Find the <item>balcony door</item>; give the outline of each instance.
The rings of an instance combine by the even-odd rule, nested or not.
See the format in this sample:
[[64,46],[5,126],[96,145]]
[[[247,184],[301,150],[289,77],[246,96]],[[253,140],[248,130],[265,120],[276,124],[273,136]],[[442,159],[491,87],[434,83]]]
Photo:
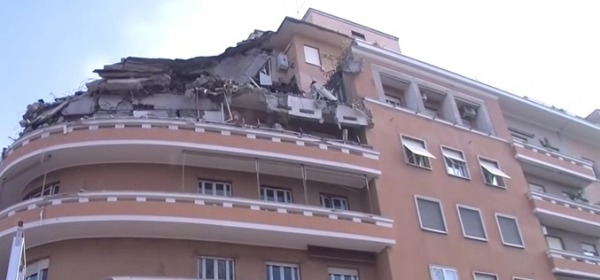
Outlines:
[[564,247],[562,239],[560,237],[550,236],[546,236],[546,239],[549,249],[553,250],[557,250],[564,251]]

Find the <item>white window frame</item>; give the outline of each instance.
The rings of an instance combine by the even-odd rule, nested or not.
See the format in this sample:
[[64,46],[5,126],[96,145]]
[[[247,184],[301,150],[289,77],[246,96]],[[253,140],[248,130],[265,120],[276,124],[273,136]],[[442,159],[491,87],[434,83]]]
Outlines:
[[349,277],[353,280],[359,280],[359,274],[357,269],[349,269],[343,268],[329,267],[328,270],[328,279],[331,280],[335,280],[334,276],[341,276],[344,278]]
[[[447,174],[451,176],[471,180],[470,171],[463,151],[446,146],[441,145],[440,148],[443,156]],[[451,161],[453,163],[457,162],[462,163],[464,167],[464,172],[467,174],[464,176],[450,172],[455,170],[454,166],[449,166],[447,161]],[[460,158],[452,156],[450,153],[456,153],[460,154]],[[447,150],[449,153],[444,152]],[[461,164],[456,164],[459,165]]]
[[[292,279],[290,280],[299,280],[301,279],[299,266],[297,264],[283,263],[271,262],[267,262],[266,265],[267,269],[270,266],[278,266],[283,268],[286,267],[292,268],[296,270],[296,275],[292,275]],[[269,272],[266,276],[267,280],[272,280],[273,270],[269,268]],[[280,272],[280,279],[284,280],[288,280],[283,278],[283,269],[281,269]]]
[[[308,45],[304,44],[306,45],[303,45],[303,48],[305,60],[306,63],[309,64],[317,66],[321,66],[320,52],[319,48],[318,48]],[[316,58],[312,58],[312,60],[309,55],[309,52],[313,52],[316,51]],[[311,55],[314,55],[314,53],[311,53]],[[316,59],[317,61],[313,60]]]
[[[320,201],[321,207],[330,209],[341,210],[349,210],[349,205],[348,200],[346,197],[335,195],[323,193],[320,193],[319,197]],[[340,202],[340,205],[345,206],[345,208],[336,208],[334,202],[336,200]],[[326,199],[330,199],[331,207],[326,207],[325,203],[324,203]]]
[[[426,141],[421,139],[409,136],[404,135],[400,135],[402,147],[403,154],[405,159],[405,162],[409,165],[429,170],[432,170],[432,164],[431,160],[436,158],[432,153],[428,151]],[[412,144],[419,144],[421,147],[412,147]],[[410,162],[411,157],[414,159],[415,163]],[[416,151],[411,150],[416,148]]]
[[[522,235],[518,221],[517,217],[510,215],[499,213],[495,213],[495,217],[498,230],[501,237],[501,240],[503,244],[504,245],[517,248],[525,248],[525,242]],[[516,225],[519,236],[522,243],[523,244],[514,244],[505,242],[504,237],[501,230],[498,217],[502,217],[514,220]]]
[[[487,231],[483,217],[480,209],[475,207],[470,206],[461,204],[457,204],[456,206],[457,212],[461,226],[462,232],[464,237],[468,239],[472,239],[487,242],[488,240],[487,235],[488,237]],[[483,239],[482,237],[475,236],[471,236],[466,233],[462,218],[460,211],[461,208],[469,210],[475,211],[478,213],[482,226],[484,235]]]
[[497,280],[499,279],[497,274],[485,272],[477,271],[473,271],[473,279],[476,280],[478,279],[476,277],[479,273],[479,275],[484,276],[491,276],[495,278],[495,280]]
[[[235,263],[234,259],[230,258],[219,257],[207,256],[200,256],[198,259],[198,279],[203,280],[219,280],[218,269],[218,261],[225,261],[226,265],[226,280],[235,280]],[[205,276],[206,267],[205,262],[208,258],[213,261],[213,278],[206,278]]]
[[[261,185],[261,200],[276,203],[293,203],[292,191],[289,189],[273,187],[271,186]],[[272,190],[274,194],[275,201],[271,201],[267,200],[266,191],[268,190]],[[281,202],[276,199],[281,196],[279,195],[283,195],[284,199],[284,202]]]
[[42,187],[35,189],[35,190],[39,189],[40,190],[32,194],[31,192],[24,197],[23,200],[27,200],[40,197],[46,196],[50,196],[58,194],[60,190],[60,182],[55,182],[57,183],[52,183]]
[[447,271],[451,271],[454,273],[456,280],[459,280],[459,277],[457,269],[449,267],[442,266],[436,265],[431,265],[429,266],[430,278],[432,280],[437,280],[432,277],[434,277],[433,270],[435,269],[439,269],[443,271],[442,273],[443,273],[444,278],[446,278],[445,276],[445,272]]
[[[507,174],[503,172],[499,163],[499,162],[493,159],[484,157],[482,156],[478,156],[479,165],[481,174],[485,184],[491,186],[503,189],[507,189],[506,179],[511,179]],[[491,164],[496,166],[493,167],[499,171],[497,175],[487,169],[484,164]],[[486,173],[492,174],[492,178],[496,178],[497,184],[492,183],[494,182],[488,182],[486,175]]]
[[[199,194],[204,195],[206,195],[228,197],[232,196],[232,188],[231,183],[223,181],[218,181],[202,179],[198,179],[198,188],[197,190]],[[223,195],[217,194],[217,185],[222,185],[223,187],[224,193]],[[212,193],[207,193],[206,188],[206,183],[211,183],[212,185]]]
[[[49,267],[49,260],[47,257],[46,259],[42,259],[31,263],[26,265],[25,271],[25,275],[24,280],[33,279],[39,279],[41,272],[45,270],[46,276],[47,279]],[[36,275],[36,278],[28,278],[34,276],[32,275]]]
[[[443,207],[441,200],[434,198],[419,195],[415,195],[414,197],[416,209],[419,221],[420,227],[422,230],[434,232],[436,233],[447,234],[447,229],[448,231],[447,224],[445,217]],[[441,231],[441,230],[424,227],[423,224],[420,211],[419,212],[418,201],[420,199],[430,201],[438,203],[442,217],[442,220],[444,224],[444,231]]]
[[[552,235],[545,235],[545,240],[548,247],[548,249],[554,250],[558,250],[563,251],[565,250],[564,242],[562,238],[558,236]],[[550,242],[548,242],[549,237],[551,239],[555,239],[559,241],[560,241],[560,249],[550,247]]]
[[386,94],[384,94],[385,98],[385,103],[390,105],[394,107],[403,107],[402,103],[403,104],[401,99],[397,97]]

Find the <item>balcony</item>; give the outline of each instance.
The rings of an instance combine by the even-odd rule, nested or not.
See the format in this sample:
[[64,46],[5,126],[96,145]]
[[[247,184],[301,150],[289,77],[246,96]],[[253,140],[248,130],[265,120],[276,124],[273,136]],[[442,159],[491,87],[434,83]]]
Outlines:
[[365,181],[379,176],[378,163],[379,153],[365,146],[284,131],[278,131],[252,127],[241,127],[230,125],[188,122],[180,120],[138,119],[107,119],[105,120],[86,120],[44,128],[24,136],[12,145],[5,153],[6,157],[0,164],[0,177],[5,180],[5,188],[13,189],[26,184],[28,179],[39,177],[45,173],[71,166],[105,163],[155,163],[175,165],[204,167],[245,172],[258,172],[269,175],[283,175],[290,177],[355,187],[364,187]]
[[[191,240],[199,240],[300,249],[305,250],[309,245],[361,251],[378,252],[391,245],[395,244],[392,220],[364,213],[293,204],[273,203],[258,200],[179,193],[145,192],[81,192],[31,199],[8,208],[0,212],[0,251],[7,252],[18,221],[23,221],[27,238],[26,243],[29,248],[61,240],[88,238],[128,237],[141,238],[161,238]],[[0,254],[0,262],[6,263],[7,254]]]
[[541,192],[534,191],[530,191],[528,195],[534,206],[534,212],[538,217],[540,221],[543,225],[562,229],[583,234],[595,236],[600,236],[600,206],[582,202],[578,202],[565,198]]
[[579,253],[559,250],[548,250],[547,255],[551,262],[553,273],[564,276],[577,277],[582,277],[586,279],[600,279],[600,258],[596,257],[586,256]]
[[513,142],[513,146],[515,150],[515,156],[522,164],[522,168],[526,173],[574,187],[584,188],[591,183],[596,181],[596,176],[591,163],[566,155],[556,152],[550,151],[545,148],[518,142]]

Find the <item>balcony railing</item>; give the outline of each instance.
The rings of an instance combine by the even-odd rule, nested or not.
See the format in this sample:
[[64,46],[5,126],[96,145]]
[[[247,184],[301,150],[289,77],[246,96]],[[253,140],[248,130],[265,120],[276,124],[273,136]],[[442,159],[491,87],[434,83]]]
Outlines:
[[561,250],[551,249],[547,251],[547,256],[550,258],[560,258],[569,260],[579,262],[587,263],[592,265],[596,265],[600,266],[600,259],[599,257],[591,256],[587,256],[577,252],[573,252]]
[[575,201],[562,197],[546,193],[535,191],[529,191],[529,199],[541,200],[549,202],[553,204],[560,205],[581,211],[584,211],[596,215],[600,215],[600,206],[588,203]]
[[286,142],[293,143],[300,146],[306,146],[315,147],[324,150],[330,150],[337,151],[348,154],[359,155],[368,158],[375,159],[379,159],[379,153],[367,145],[353,144],[341,140],[322,138],[291,131],[282,131],[251,126],[240,127],[231,125],[189,121],[174,119],[170,120],[158,119],[120,118],[118,119],[89,119],[76,122],[62,124],[40,129],[26,135],[13,143],[6,151],[6,157],[19,148],[37,140],[46,138],[54,134],[66,134],[78,130],[100,130],[105,129],[140,128],[148,129],[153,128],[162,128],[172,130],[185,130],[194,131],[200,133],[214,133],[224,135],[234,135],[243,136],[249,139],[264,139],[275,142]]
[[513,146],[524,148],[544,155],[549,156],[562,161],[568,162],[572,164],[588,168],[593,170],[593,164],[587,161],[582,160],[559,152],[549,150],[543,147],[538,146],[527,143],[517,142],[513,142]]
[[230,208],[240,208],[258,211],[267,211],[290,215],[299,215],[311,217],[316,217],[334,220],[344,220],[359,223],[372,224],[377,226],[391,228],[393,225],[393,220],[365,213],[294,204],[276,203],[250,199],[178,193],[152,192],[141,192],[111,191],[109,192],[94,192],[66,193],[52,196],[40,197],[25,201],[9,207],[0,212],[0,220],[4,218],[12,216],[20,212],[43,207],[47,205],[57,205],[73,203],[85,203],[97,201],[105,202],[128,201],[133,201],[141,203],[149,201],[156,201],[168,203],[187,203],[199,205],[206,205]]

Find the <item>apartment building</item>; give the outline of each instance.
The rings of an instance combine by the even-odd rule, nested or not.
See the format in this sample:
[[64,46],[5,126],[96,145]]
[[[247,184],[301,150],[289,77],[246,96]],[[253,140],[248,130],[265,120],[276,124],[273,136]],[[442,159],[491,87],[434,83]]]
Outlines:
[[20,138],[3,151],[0,172],[0,269],[5,275],[9,249],[18,221],[23,221],[26,238],[26,279],[113,279],[298,280],[302,279],[363,280],[421,279],[444,280],[548,280],[600,279],[600,213],[598,183],[600,155],[600,129],[597,111],[584,119],[403,55],[397,37],[315,9],[309,9],[301,20],[286,17],[275,32],[255,30],[250,37],[218,56],[178,60],[129,58],[95,71],[101,78],[72,96],[30,104],[21,124],[25,128]]

